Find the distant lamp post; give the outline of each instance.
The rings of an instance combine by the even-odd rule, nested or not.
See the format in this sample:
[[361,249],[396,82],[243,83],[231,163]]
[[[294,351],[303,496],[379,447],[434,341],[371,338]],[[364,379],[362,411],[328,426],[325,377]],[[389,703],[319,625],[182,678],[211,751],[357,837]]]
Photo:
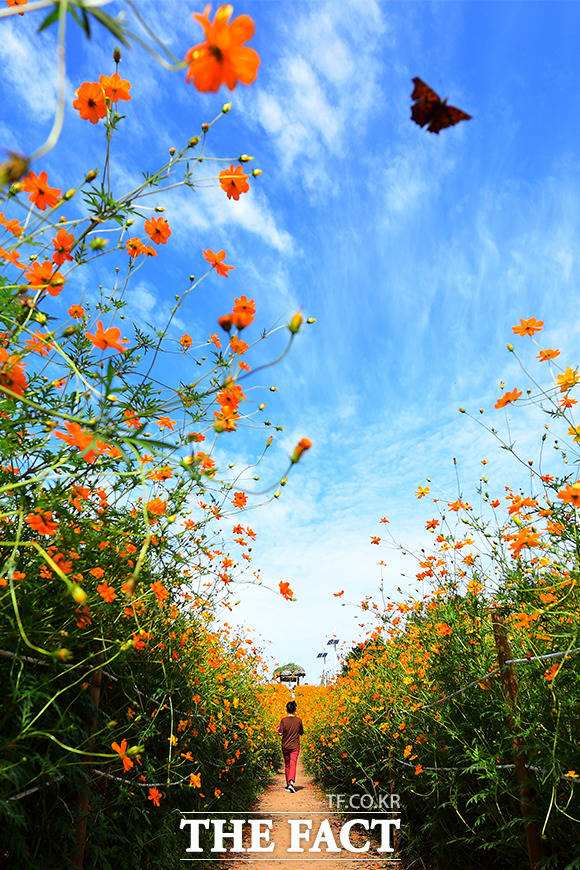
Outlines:
[[339,638],[332,638],[327,641],[327,645],[331,646],[333,648],[334,654],[335,667],[335,671],[338,672],[338,663],[337,646],[339,642]]
[[326,686],[327,682],[327,676],[325,668],[325,663],[327,655],[327,652],[322,652],[317,655],[317,659],[323,658],[323,668],[321,676],[321,684]]

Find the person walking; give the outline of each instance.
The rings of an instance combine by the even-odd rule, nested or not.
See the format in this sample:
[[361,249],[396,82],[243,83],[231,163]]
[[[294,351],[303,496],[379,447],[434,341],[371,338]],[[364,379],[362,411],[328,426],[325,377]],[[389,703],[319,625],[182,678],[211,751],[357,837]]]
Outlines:
[[291,793],[296,793],[295,784],[296,768],[300,747],[300,737],[304,732],[302,720],[296,714],[297,705],[296,701],[292,700],[286,704],[287,715],[281,721],[277,729],[278,734],[280,734],[282,739],[282,750],[285,766],[286,785],[285,790]]

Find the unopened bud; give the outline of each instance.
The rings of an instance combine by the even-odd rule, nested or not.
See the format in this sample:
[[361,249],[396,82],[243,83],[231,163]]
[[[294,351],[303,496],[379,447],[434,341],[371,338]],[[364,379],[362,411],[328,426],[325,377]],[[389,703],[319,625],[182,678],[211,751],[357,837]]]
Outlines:
[[63,200],[65,201],[69,201],[75,195],[76,191],[77,190],[73,188],[66,191],[66,192],[63,196]]
[[258,408],[259,411],[264,410],[266,406],[265,403],[261,403]]
[[242,154],[238,159],[240,163],[246,163],[254,160],[254,157],[246,154]]
[[292,334],[297,334],[303,322],[303,317],[300,311],[298,311],[292,317],[288,326],[289,329]]
[[226,428],[226,424],[225,422],[220,420],[216,420],[213,425],[214,430],[219,434],[223,432]]
[[280,484],[281,486],[285,486],[287,483],[287,478],[285,477],[280,480]]
[[209,131],[210,125],[209,123],[205,122],[201,125],[202,132],[205,134]]
[[87,598],[87,595],[83,588],[76,583],[73,587],[71,592],[73,599],[76,603],[81,605],[85,603]]
[[154,211],[155,209],[155,212],[161,213],[165,211],[166,210],[165,207],[161,206],[155,206]]
[[73,326],[69,326],[64,329],[62,333],[63,337],[67,338],[71,336],[76,333],[77,329]]
[[232,315],[228,314],[218,318],[218,323],[221,328],[225,331],[229,333],[233,325]]
[[273,386],[270,386],[269,389],[272,393],[273,392],[277,391],[277,387]]
[[121,52],[119,48],[115,47],[113,51],[113,59],[116,64],[120,63],[121,59]]
[[99,170],[95,169],[91,171],[85,176],[85,182],[90,182],[96,179]]
[[65,648],[60,648],[56,654],[58,659],[63,662],[69,661],[72,657],[71,651]]
[[307,325],[308,324],[312,324],[316,323],[316,318],[310,317],[306,320]]
[[302,438],[297,445],[291,457],[291,462],[294,464],[298,462],[302,455],[305,451],[311,448],[312,442],[307,438]]
[[514,350],[514,348],[512,344],[508,343],[507,346],[508,351],[513,352]]
[[175,147],[170,147],[169,152],[170,156],[174,156],[176,152],[176,151]]
[[251,174],[252,174],[253,177],[257,177],[261,175],[262,174],[262,170],[260,169],[254,169]]
[[467,412],[466,411],[465,409],[460,407],[459,410],[459,412],[463,414]]
[[281,492],[282,491],[278,490],[274,493],[274,498],[279,498],[281,494]]
[[114,403],[118,401],[118,397],[114,394],[108,394],[106,397],[107,401]]
[[134,221],[134,219],[133,218],[129,218],[126,222],[126,227],[129,227],[133,225]]
[[198,145],[199,141],[200,141],[198,136],[195,136],[190,139],[188,143],[188,147],[194,147]]
[[228,102],[227,104],[226,102],[222,108],[222,113],[225,114],[226,114],[231,110],[232,106],[231,102]]

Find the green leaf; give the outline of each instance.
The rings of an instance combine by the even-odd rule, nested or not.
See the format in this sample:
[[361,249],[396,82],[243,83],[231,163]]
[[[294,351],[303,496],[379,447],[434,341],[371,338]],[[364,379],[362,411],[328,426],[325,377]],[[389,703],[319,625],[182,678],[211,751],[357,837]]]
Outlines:
[[86,10],[98,21],[124,45],[129,48],[130,47],[130,43],[125,35],[124,29],[122,25],[108,14],[97,8],[93,8]]

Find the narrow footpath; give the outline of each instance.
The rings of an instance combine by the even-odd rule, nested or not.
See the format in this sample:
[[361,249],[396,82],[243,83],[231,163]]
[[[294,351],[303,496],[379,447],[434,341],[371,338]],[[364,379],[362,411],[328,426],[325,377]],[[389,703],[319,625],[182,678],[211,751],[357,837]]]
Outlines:
[[[305,852],[303,856],[288,852],[290,837],[289,818],[313,819],[313,840],[318,825],[325,818],[330,818],[335,840],[339,846],[340,817],[330,813],[327,798],[305,772],[300,760],[297,767],[296,795],[284,791],[285,781],[283,772],[274,777],[251,814],[252,818],[273,819],[271,839],[275,844],[274,852],[260,857],[254,855],[245,859],[228,860],[223,863],[222,870],[242,870],[249,867],[261,870],[304,870],[333,870],[338,866],[350,870],[401,870],[401,862],[393,858],[377,857],[366,857],[362,854],[355,855],[343,849],[340,853],[325,854],[325,845],[321,845],[322,850],[316,857]],[[351,838],[354,846],[361,847],[367,838],[362,831],[360,837],[354,830]],[[307,842],[303,847],[308,848]]]

